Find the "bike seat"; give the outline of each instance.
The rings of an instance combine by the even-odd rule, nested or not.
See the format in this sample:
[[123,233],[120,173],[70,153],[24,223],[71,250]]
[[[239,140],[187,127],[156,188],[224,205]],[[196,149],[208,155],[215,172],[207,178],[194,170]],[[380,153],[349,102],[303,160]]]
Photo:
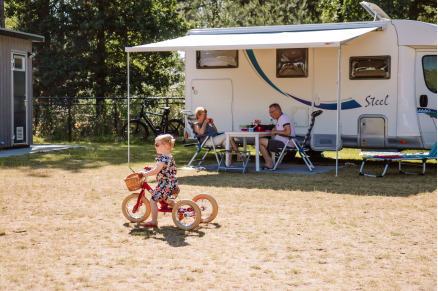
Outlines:
[[158,201],[161,207],[159,208],[164,209],[170,208],[167,206],[169,205],[166,200],[162,199],[161,199]]
[[161,109],[163,109],[165,111],[170,111],[170,107],[161,107]]
[[178,188],[174,188],[171,193],[167,198],[168,199],[162,198],[158,200],[158,201],[161,206],[161,209],[167,209],[168,207],[168,201],[171,200],[175,200],[178,195],[180,191],[180,189]]

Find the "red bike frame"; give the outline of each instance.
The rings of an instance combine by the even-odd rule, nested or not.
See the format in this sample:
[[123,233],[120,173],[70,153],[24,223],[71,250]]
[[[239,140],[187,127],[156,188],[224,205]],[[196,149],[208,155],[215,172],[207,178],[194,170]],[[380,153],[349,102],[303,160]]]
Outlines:
[[[138,197],[136,205],[134,206],[132,211],[133,213],[137,212],[138,208],[142,206],[143,201],[142,203],[141,197],[145,196],[146,189],[151,195],[153,194],[153,190],[145,180],[142,185],[141,191]],[[159,209],[158,207],[158,212],[172,212],[172,208],[170,208],[168,203],[165,200],[161,199],[157,202],[159,202],[161,207]],[[192,213],[190,214],[194,216],[194,209],[190,207],[186,209],[179,209],[178,212],[179,218],[180,216],[181,218],[184,213]],[[144,169],[148,171],[152,169],[151,167],[144,167],[146,168]],[[201,211],[205,210],[205,207],[201,207]]]

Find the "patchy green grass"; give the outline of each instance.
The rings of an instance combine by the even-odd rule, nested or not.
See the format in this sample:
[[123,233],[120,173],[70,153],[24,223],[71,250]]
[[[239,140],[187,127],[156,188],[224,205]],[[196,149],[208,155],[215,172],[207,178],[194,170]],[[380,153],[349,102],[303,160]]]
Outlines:
[[[436,190],[436,179],[437,173],[436,160],[428,161],[426,175],[422,176],[398,174],[397,163],[393,162],[384,178],[377,179],[358,175],[362,160],[357,149],[345,149],[339,152],[339,173],[335,178],[335,171],[314,175],[298,175],[271,173],[247,173],[241,176],[235,173],[219,172],[205,172],[201,175],[206,179],[197,176],[185,176],[180,178],[181,182],[196,185],[204,185],[217,187],[260,188],[278,190],[296,190],[312,192],[321,191],[330,193],[368,195],[399,196],[407,196]],[[80,172],[86,169],[98,169],[105,166],[114,165],[125,166],[128,174],[128,147],[126,143],[84,143],[84,147],[66,150],[3,158],[0,159],[0,167],[7,168],[20,168],[27,169],[42,168],[67,170],[73,172]],[[154,165],[156,154],[153,144],[130,145],[130,167],[136,171],[140,170],[146,165]],[[195,147],[177,144],[171,153],[174,155],[178,168],[186,165],[195,151]],[[311,159],[315,166],[336,165],[333,152],[324,152],[325,158]],[[367,172],[380,174],[383,169],[383,163],[378,161],[368,161],[366,167]],[[214,154],[209,154],[204,163],[215,163]],[[301,159],[296,157],[291,163],[303,163]],[[250,146],[250,150],[255,150]]]

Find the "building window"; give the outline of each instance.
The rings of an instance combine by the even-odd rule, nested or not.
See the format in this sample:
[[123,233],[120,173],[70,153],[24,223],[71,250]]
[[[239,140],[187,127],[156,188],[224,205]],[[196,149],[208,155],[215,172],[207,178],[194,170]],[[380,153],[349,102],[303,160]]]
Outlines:
[[368,57],[350,57],[350,79],[390,79],[390,70],[391,56],[372,56]]
[[18,56],[14,54],[13,63],[13,69],[16,71],[25,71],[25,58],[20,56]]
[[278,79],[279,78],[308,77],[308,48],[292,48],[290,49],[277,49],[277,66],[276,70]]
[[423,70],[424,77],[426,85],[429,90],[434,93],[437,93],[437,56],[435,55],[427,55],[429,56],[424,56],[422,60]]
[[196,65],[198,69],[217,68],[238,68],[238,50],[204,50],[202,51],[197,51],[197,61]]

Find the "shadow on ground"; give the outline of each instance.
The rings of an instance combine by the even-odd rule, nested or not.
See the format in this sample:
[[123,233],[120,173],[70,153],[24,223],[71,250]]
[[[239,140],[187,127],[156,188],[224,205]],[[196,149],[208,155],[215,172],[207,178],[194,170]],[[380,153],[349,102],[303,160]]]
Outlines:
[[[323,192],[340,194],[405,197],[422,193],[436,191],[437,179],[437,171],[436,164],[427,164],[426,175],[406,175],[398,173],[397,163],[393,163],[390,167],[386,175],[382,178],[377,178],[362,176],[359,175],[360,163],[357,161],[347,161],[343,160],[341,164],[346,165],[339,170],[337,178],[334,170],[324,173],[312,175],[296,174],[282,174],[265,172],[263,173],[247,173],[243,174],[235,172],[213,172],[199,171],[192,174],[184,172],[184,176],[178,178],[180,185],[186,185],[212,187],[227,187],[247,189],[263,189],[296,191],[309,192]],[[378,173],[382,171],[383,167],[383,163],[369,163],[367,170],[373,173]],[[321,161],[318,165],[327,165],[333,163],[330,161]]]
[[202,224],[197,228],[193,230],[189,231],[182,230],[174,226],[168,226],[149,228],[141,227],[140,223],[133,226],[129,223],[125,223],[124,226],[132,228],[129,233],[130,235],[143,237],[146,239],[153,239],[167,242],[170,246],[175,247],[182,247],[190,245],[185,240],[189,237],[202,237],[206,234],[202,229],[211,228],[221,228],[220,224],[214,223]]

